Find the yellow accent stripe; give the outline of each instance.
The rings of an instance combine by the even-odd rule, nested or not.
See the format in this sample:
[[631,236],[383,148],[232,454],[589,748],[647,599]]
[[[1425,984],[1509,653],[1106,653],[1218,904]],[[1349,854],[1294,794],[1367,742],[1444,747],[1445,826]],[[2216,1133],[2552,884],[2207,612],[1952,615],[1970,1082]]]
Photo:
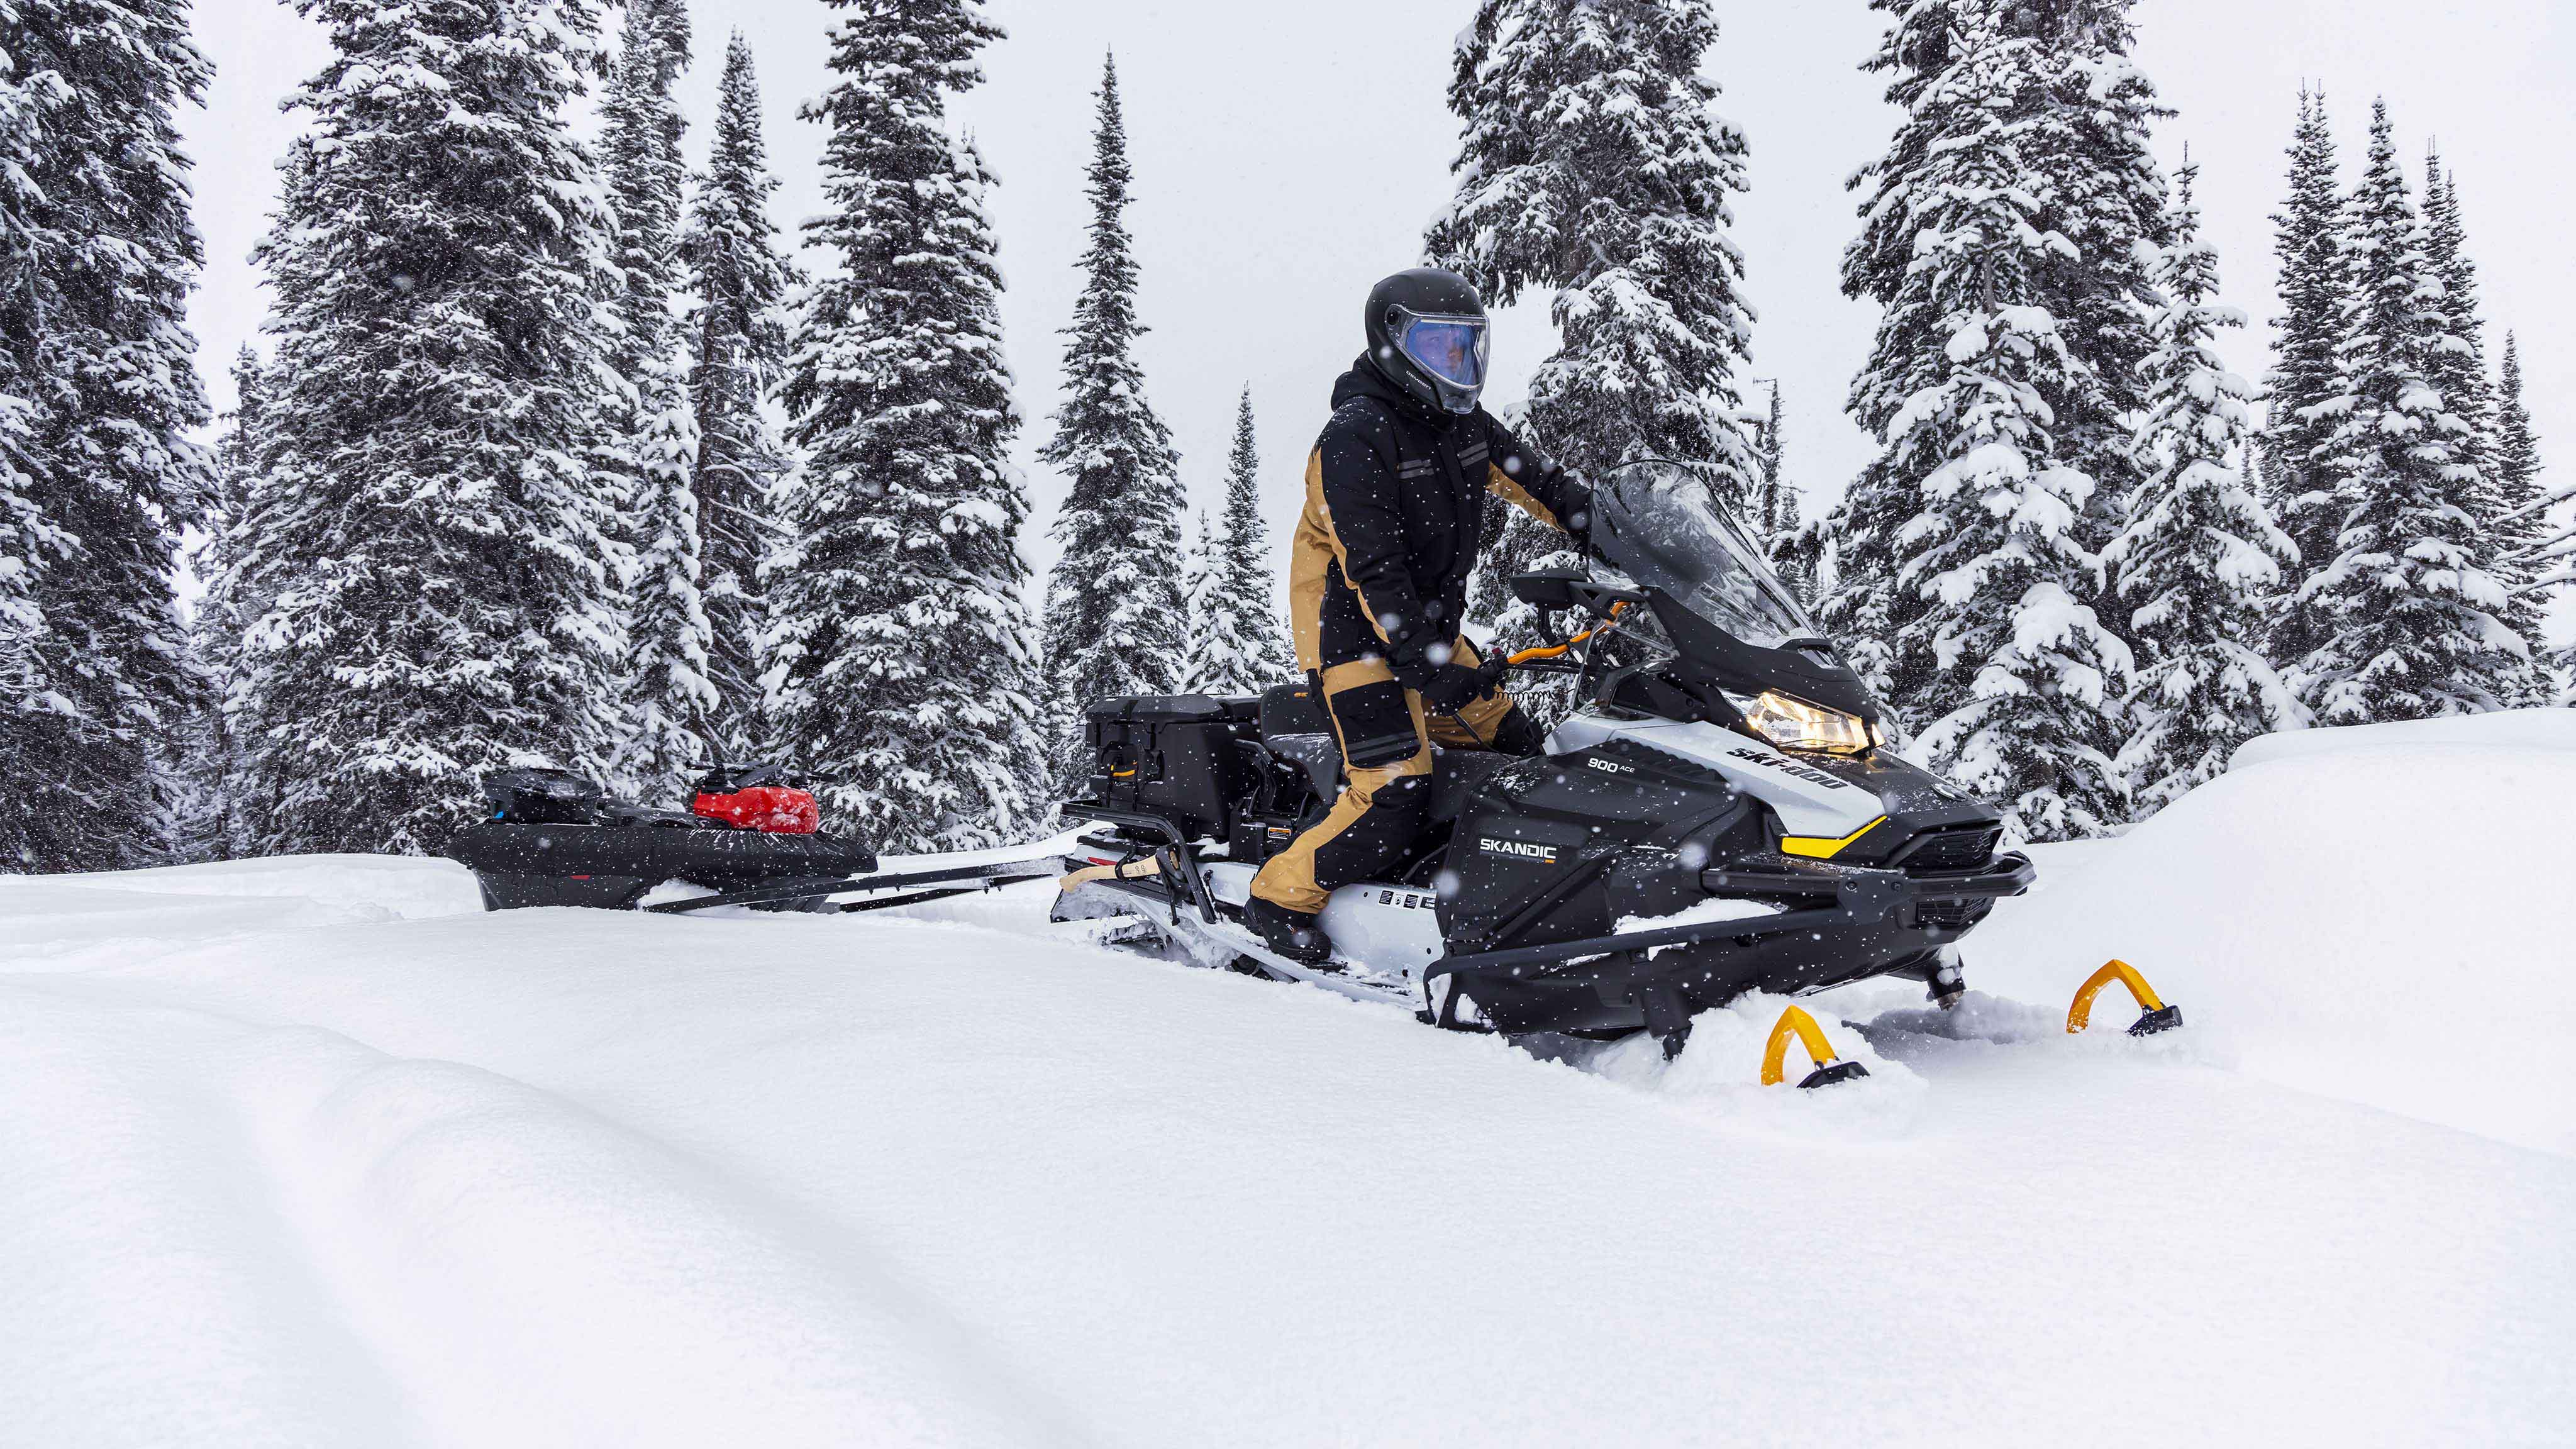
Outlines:
[[1887,817],[1881,816],[1847,836],[1838,839],[1799,837],[1782,837],[1780,848],[1783,854],[1816,859],[1833,859],[1868,833],[1887,822]]

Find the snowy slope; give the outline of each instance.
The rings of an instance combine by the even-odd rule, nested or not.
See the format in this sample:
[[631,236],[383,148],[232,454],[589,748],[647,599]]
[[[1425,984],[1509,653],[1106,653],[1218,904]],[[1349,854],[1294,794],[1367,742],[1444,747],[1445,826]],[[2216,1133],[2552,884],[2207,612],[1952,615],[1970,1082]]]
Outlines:
[[[1974,944],[1970,1007],[1943,1020],[1898,988],[1841,994],[1817,1013],[1872,1080],[1815,1094],[1751,1086],[1774,1002],[1710,1016],[1677,1067],[1623,1047],[1579,1071],[1318,992],[1134,959],[1051,935],[1041,892],[923,909],[919,918],[698,920],[554,912],[476,915],[470,881],[444,863],[320,860],[0,884],[1,1444],[1748,1444],[1775,1443],[2563,1443],[2576,1403],[2563,1352],[2576,1327],[2576,1160],[2495,1139],[2565,1140],[2571,1107],[2438,1088],[2494,1064],[2448,1021],[2455,1001],[2496,1001],[2520,1024],[2565,1006],[2505,952],[2450,956],[2419,1035],[2368,1106],[2366,1046],[2333,1054],[2331,1022],[2281,1024],[2298,965],[2193,967],[2182,925],[2092,919],[2217,834],[2295,835],[2294,803],[2350,856],[2349,799],[2460,748],[2507,751],[2462,775],[2556,790],[2554,746],[2445,743],[2371,766],[2338,754],[2257,764],[2206,795],[2239,806],[2098,847]],[[2195,1024],[2152,1043],[2056,1028],[2097,933],[2119,934]],[[2390,941],[2470,878],[2442,876],[2384,909]],[[2362,928],[2279,920],[2270,941]],[[2315,907],[2323,891],[2266,893],[2279,912]]]

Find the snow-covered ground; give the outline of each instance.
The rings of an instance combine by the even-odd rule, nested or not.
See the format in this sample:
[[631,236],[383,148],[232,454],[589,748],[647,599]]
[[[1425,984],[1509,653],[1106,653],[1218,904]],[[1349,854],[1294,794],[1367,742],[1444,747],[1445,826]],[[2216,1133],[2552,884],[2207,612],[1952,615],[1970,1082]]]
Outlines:
[[[1753,1085],[1775,1001],[1708,1016],[1679,1065],[1624,1046],[1577,1070],[1325,994],[1122,956],[1050,932],[1040,891],[852,920],[478,913],[470,879],[446,863],[329,858],[0,884],[0,1444],[825,1444],[2566,1443],[2576,1418],[2576,953],[2568,947],[2576,867],[2576,715],[2316,735],[2257,745],[2241,770],[2121,841],[2046,852],[2044,887],[1969,943],[1970,1003],[1941,1019],[1906,988],[1864,988],[1809,1003],[1870,1080],[1813,1093]],[[2059,1028],[2072,989],[2109,954],[2139,965],[2191,1023],[2182,1034],[2136,1042],[2116,987],[2081,1039]]]

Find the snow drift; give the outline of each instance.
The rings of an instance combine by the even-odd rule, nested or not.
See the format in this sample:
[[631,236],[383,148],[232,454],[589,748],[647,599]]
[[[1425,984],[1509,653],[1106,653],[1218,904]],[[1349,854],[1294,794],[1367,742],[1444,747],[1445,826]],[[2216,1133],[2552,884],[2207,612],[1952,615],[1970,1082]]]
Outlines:
[[[2277,735],[2247,745],[2232,772],[2117,840],[2042,851],[2042,883],[1965,945],[1971,985],[2012,998],[2062,1002],[2077,974],[2115,956],[2134,965],[2245,1073],[2568,1155],[2576,1148],[2576,907],[2576,711],[2548,710]],[[2115,988],[2099,1013],[2125,1023]]]

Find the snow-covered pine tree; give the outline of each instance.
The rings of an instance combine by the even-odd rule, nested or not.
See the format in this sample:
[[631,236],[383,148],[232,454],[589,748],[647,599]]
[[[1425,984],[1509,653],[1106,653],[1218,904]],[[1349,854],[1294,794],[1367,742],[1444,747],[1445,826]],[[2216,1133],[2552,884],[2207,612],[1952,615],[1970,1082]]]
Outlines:
[[[1753,313],[1742,295],[1743,257],[1732,239],[1731,197],[1746,190],[1744,136],[1709,109],[1719,89],[1698,70],[1719,32],[1708,0],[1483,0],[1457,51],[1448,104],[1464,126],[1454,199],[1426,233],[1428,257],[1469,277],[1492,306],[1508,305],[1531,290],[1548,292],[1563,345],[1534,374],[1519,426],[1571,466],[1595,473],[1638,458],[1659,457],[1703,464],[1723,502],[1741,513],[1756,491],[1761,468],[1741,424],[1737,373],[1747,356]],[[1505,592],[1511,575],[1562,558],[1563,539],[1513,513],[1486,554],[1472,614],[1500,625],[1508,645],[1534,621]]]
[[2269,415],[2261,440],[2270,510],[2297,550],[2286,587],[2272,604],[2267,656],[2291,671],[2325,641],[2329,625],[2314,611],[2304,584],[2336,560],[2342,519],[2335,502],[2344,489],[2336,471],[2339,419],[2334,410],[2345,394],[2341,371],[2349,277],[2342,187],[2325,96],[2302,88],[2290,160],[2287,200],[2273,216],[2283,312],[2274,320],[2277,341],[2273,368],[2266,380]]
[[178,148],[177,109],[199,101],[211,72],[190,37],[186,0],[131,0],[116,5],[22,0],[0,10],[0,290],[0,681],[0,860],[28,870],[108,869],[160,862],[171,846],[171,752],[197,697],[171,580],[180,527],[196,519],[209,483],[208,459],[187,435],[208,419],[183,308],[202,256],[189,209],[188,160]]
[[2478,473],[2476,539],[2481,567],[2507,589],[2508,599],[2499,616],[2525,643],[2529,657],[2505,682],[2502,701],[2513,708],[2552,704],[2558,691],[2545,657],[2546,623],[2540,595],[2521,591],[2532,575],[2516,560],[2536,540],[2538,517],[2519,516],[2495,465],[2499,439],[2495,382],[2491,379],[2477,268],[2468,251],[2467,229],[2456,176],[2445,169],[2437,149],[2428,153],[2424,212],[2427,263],[2443,286],[2441,308],[2450,340],[2433,353],[2431,378],[2450,414],[2468,425],[2460,460]]
[[1250,696],[1296,677],[1294,658],[1274,604],[1276,581],[1259,492],[1259,459],[1249,387],[1241,395],[1229,463],[1226,496],[1220,525],[1214,531],[1205,591],[1192,610],[1194,625],[1187,688],[1219,696]]
[[1211,693],[1199,681],[1212,677],[1218,664],[1214,640],[1214,592],[1220,564],[1220,550],[1212,516],[1202,510],[1197,517],[1197,538],[1184,560],[1182,592],[1188,625],[1187,652],[1178,676],[1181,691],[1193,693]]
[[[2078,537],[2087,549],[2103,549],[2126,524],[2130,500],[2144,480],[2130,450],[2136,420],[2148,407],[2144,362],[2155,346],[2149,327],[2161,303],[2148,276],[2152,261],[2168,243],[2169,184],[2150,146],[2152,122],[2171,114],[2134,58],[2136,0],[2005,0],[2015,26],[2048,48],[2052,71],[2045,94],[2051,125],[2036,128],[2026,150],[2052,229],[2067,242],[2038,259],[2035,279],[2077,367],[2062,394],[2049,396],[2058,455],[2095,481]],[[2110,620],[2125,616],[2106,591],[2087,598]]]
[[2472,452],[2474,435],[2434,383],[2444,353],[2467,345],[2453,332],[2383,101],[2375,107],[2367,172],[2350,205],[2351,291],[2341,363],[2346,393],[2326,406],[2339,423],[2333,446],[2340,526],[2335,557],[2305,581],[2301,602],[2314,610],[2327,635],[2296,670],[2302,699],[2325,724],[2352,724],[2488,711],[2499,707],[2528,659],[2528,646],[2501,618],[2509,603],[2505,588],[2481,565],[2486,553],[2477,531],[2490,499]]
[[644,798],[665,798],[682,787],[693,763],[717,752],[715,717],[722,705],[711,677],[712,631],[703,598],[703,546],[695,479],[700,441],[680,313],[686,278],[679,247],[686,169],[681,150],[686,125],[672,91],[691,54],[685,0],[629,0],[621,44],[603,110],[602,157],[616,223],[620,287],[612,359],[628,393],[621,439],[632,468],[623,480],[635,567],[629,595],[622,723],[610,771],[624,788]]
[[2245,325],[2241,314],[2215,303],[2218,281],[2215,252],[2203,238],[2194,193],[2197,168],[2188,165],[2177,175],[2170,241],[2152,277],[2166,304],[2151,325],[2156,347],[2145,363],[2149,406],[2134,444],[2145,482],[2133,502],[2127,527],[2105,553],[2137,652],[2136,684],[2127,701],[2129,736],[2118,760],[2138,819],[2150,815],[2226,770],[2236,748],[2252,737],[2301,726],[2304,713],[2261,653],[2264,602],[2275,592],[2292,549],[2236,459],[2251,437],[2251,387],[2227,370],[2214,345],[2218,329]]
[[[1887,99],[1908,112],[1884,156],[1855,175],[1864,227],[1844,258],[1845,294],[1877,302],[1884,311],[1873,358],[1855,380],[1850,407],[1882,439],[1923,385],[1916,364],[1947,345],[1951,318],[1943,311],[1910,316],[1897,305],[1917,265],[1928,176],[1948,164],[1939,149],[1955,132],[1957,107],[1976,103],[1953,78],[1999,36],[2020,49],[2015,151],[2024,170],[2013,179],[2046,246],[2026,260],[2028,304],[2046,309],[2071,366],[2037,374],[2053,457],[2092,481],[2074,537],[2085,550],[2099,549],[2118,531],[2138,478],[2128,450],[2130,428],[2145,402],[2139,378],[2153,300],[2145,261],[2162,242],[2168,188],[2148,149],[2148,125],[2163,113],[2152,84],[2131,60],[2133,0],[1872,0],[1892,21],[1868,68],[1889,76]],[[1819,599],[1819,611],[1867,679],[1892,700],[1914,697],[1891,643],[1909,628],[1922,602],[1894,585],[1901,562],[1896,536],[1923,508],[1917,475],[1871,465],[1852,486],[1823,529],[1835,566],[1836,586]],[[2104,602],[2103,587],[2080,572],[2067,582],[2087,604]]]
[[977,150],[948,132],[946,98],[981,82],[976,52],[1003,35],[976,0],[834,0],[842,16],[829,35],[835,85],[802,113],[830,127],[824,158],[827,211],[804,228],[838,265],[805,295],[783,393],[805,461],[778,488],[784,539],[763,570],[769,613],[766,682],[781,754],[814,779],[835,820],[895,851],[990,847],[1027,837],[1049,809],[1017,535],[1029,512],[1024,484],[1006,458],[1019,419],[1001,341],[997,250],[984,205],[991,179]]
[[[2129,672],[2129,650],[2081,600],[2099,589],[2100,563],[2078,536],[2093,481],[2059,453],[2049,398],[2068,395],[2080,369],[2044,300],[2043,273],[2065,245],[2041,217],[2025,142],[2052,148],[2057,119],[2044,99],[2064,62],[2056,37],[2032,31],[2025,10],[1975,10],[1947,17],[1954,61],[1912,92],[1914,103],[1893,155],[1908,158],[1904,176],[1886,175],[1874,216],[1902,221],[1916,242],[1889,299],[1877,350],[1854,395],[1885,444],[1839,521],[1839,537],[1860,548],[1894,604],[1877,616],[1889,627],[1877,664],[1926,724],[1917,747],[1933,768],[2002,806],[2023,838],[2049,841],[2097,833],[2125,818],[2108,701]],[[1867,239],[1853,256],[1855,290],[1869,291]]]
[[[2499,501],[2498,528],[2509,532],[2512,540],[2500,566],[2504,585],[2536,601],[2550,585],[2576,581],[2576,569],[2567,562],[2576,556],[2576,529],[2557,531],[2548,522],[2552,504],[2576,493],[2545,490],[2540,482],[2543,467],[2533,420],[2524,399],[2524,384],[2517,336],[2508,332],[2495,397],[2495,426],[2491,476]],[[2559,650],[2548,662],[2556,670],[2556,703],[2576,705],[2576,645]]]
[[248,812],[237,797],[247,777],[232,719],[234,693],[242,683],[243,635],[263,610],[233,555],[254,526],[249,522],[265,441],[264,364],[247,344],[239,350],[231,373],[237,402],[225,416],[214,452],[213,483],[200,524],[204,532],[191,562],[203,588],[189,626],[190,652],[201,684],[182,747],[179,852],[185,859],[228,860],[249,853]]
[[700,441],[694,482],[703,551],[704,606],[711,633],[709,673],[720,701],[712,725],[725,752],[744,757],[765,751],[768,732],[762,701],[757,639],[766,622],[758,570],[777,530],[772,515],[772,492],[787,465],[762,406],[781,376],[788,349],[784,310],[797,273],[783,257],[766,206],[779,184],[768,171],[752,52],[738,30],[728,44],[707,172],[701,177],[682,245],[694,300],[685,331],[691,352],[689,382]]
[[1177,686],[1187,650],[1188,617],[1181,595],[1185,498],[1168,429],[1147,403],[1133,344],[1145,329],[1136,317],[1138,274],[1124,217],[1132,180],[1113,56],[1103,70],[1088,191],[1094,213],[1082,266],[1086,283],[1066,338],[1067,397],[1053,418],[1056,430],[1038,456],[1068,476],[1070,491],[1053,529],[1063,553],[1049,580],[1045,610],[1045,662],[1052,702],[1056,782],[1060,792],[1078,789],[1093,763],[1083,743],[1082,710],[1086,701],[1111,696],[1168,694]]
[[1798,492],[1785,473],[1785,412],[1780,384],[1772,384],[1767,420],[1762,431],[1758,452],[1761,482],[1749,521],[1774,568],[1782,580],[1801,601],[1813,600],[1815,561],[1807,546],[1808,537]]
[[2470,425],[2467,457],[2483,466],[2492,446],[2493,386],[2489,379],[2477,268],[2467,249],[2466,226],[2455,177],[2444,169],[2438,150],[2428,151],[2424,216],[2426,261],[2443,288],[2440,306],[2452,344],[2435,351],[2433,379],[2452,414]]
[[[1885,101],[1906,113],[1881,157],[1858,170],[1847,185],[1864,192],[1862,232],[1846,250],[1841,276],[1845,296],[1876,302],[1882,312],[1870,360],[1855,378],[1847,403],[1850,414],[1883,443],[1910,398],[1930,381],[1925,362],[1938,358],[1948,339],[1946,313],[1917,306],[1896,310],[1900,290],[1914,266],[1925,173],[1961,99],[1954,92],[1937,90],[1960,54],[1958,6],[1902,0],[1870,0],[1870,7],[1892,17],[1864,70],[1886,76]],[[1834,508],[1802,534],[1803,552],[1817,559],[1816,614],[1847,660],[1889,708],[1904,717],[1911,712],[1897,703],[1919,679],[1899,677],[1894,641],[1922,613],[1921,601],[1896,587],[1898,533],[1924,509],[1919,470],[1901,466],[1884,450],[1850,483]]]
[[534,760],[597,770],[613,724],[619,636],[612,595],[613,514],[597,467],[597,393],[607,369],[611,225],[594,162],[567,132],[568,110],[599,61],[590,0],[448,0],[432,9],[355,0],[299,0],[326,31],[334,54],[291,101],[309,123],[287,158],[280,214],[258,253],[276,293],[260,515],[240,533],[241,566],[267,606],[245,643],[244,731],[262,851],[429,850],[475,810],[478,772]]

